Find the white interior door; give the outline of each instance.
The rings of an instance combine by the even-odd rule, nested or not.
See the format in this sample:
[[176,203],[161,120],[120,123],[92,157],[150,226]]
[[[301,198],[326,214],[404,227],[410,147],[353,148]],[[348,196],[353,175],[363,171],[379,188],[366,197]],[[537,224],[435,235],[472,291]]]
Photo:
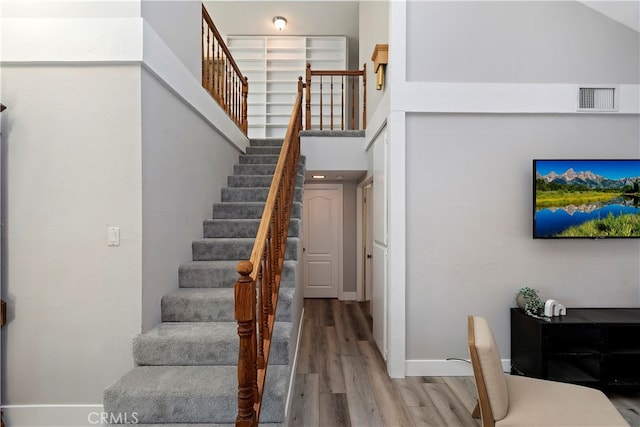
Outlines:
[[342,232],[343,214],[342,203],[343,197],[342,184],[318,185],[310,184],[305,187],[303,209],[303,242],[304,298],[337,298],[342,287]]

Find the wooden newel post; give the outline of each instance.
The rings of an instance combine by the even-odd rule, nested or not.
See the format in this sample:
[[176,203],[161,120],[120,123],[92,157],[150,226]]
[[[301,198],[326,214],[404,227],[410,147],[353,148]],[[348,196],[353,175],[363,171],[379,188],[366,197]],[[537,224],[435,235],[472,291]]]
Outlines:
[[238,369],[238,414],[236,420],[236,427],[252,427],[257,424],[254,404],[257,390],[254,390],[254,378],[257,374],[256,367],[255,342],[256,332],[255,312],[256,308],[255,284],[250,275],[254,268],[250,261],[241,261],[236,268],[240,276],[236,282],[234,288],[235,310],[235,317],[238,324],[239,346]]

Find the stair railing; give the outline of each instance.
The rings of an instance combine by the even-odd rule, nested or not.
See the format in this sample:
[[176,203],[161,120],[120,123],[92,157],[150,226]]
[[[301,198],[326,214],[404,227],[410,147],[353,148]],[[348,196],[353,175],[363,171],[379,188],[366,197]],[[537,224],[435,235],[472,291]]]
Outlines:
[[300,140],[299,133],[302,129],[302,93],[304,85],[300,76],[298,82],[298,93],[278,160],[253,248],[250,261],[240,261],[237,268],[239,276],[234,288],[235,316],[238,323],[239,347],[238,370],[238,412],[236,420],[236,427],[252,427],[258,425],[268,363],[271,340],[274,328],[280,283],[285,256],[287,239],[300,153]]
[[202,85],[213,97],[242,131],[247,135],[247,108],[248,80],[241,72],[224,41],[203,4],[202,9]]
[[[329,115],[329,123],[328,130],[345,130],[345,116],[346,110],[350,110],[350,120],[346,125],[348,130],[366,129],[366,62],[361,70],[312,70],[311,65],[307,62],[306,71],[305,130],[312,130],[312,125],[314,129],[326,130],[325,118]],[[357,108],[358,93],[360,88],[359,80],[362,80],[362,109]],[[317,95],[318,99],[312,111],[312,94]],[[359,115],[361,111],[361,118],[359,126],[356,120]],[[335,122],[339,112],[340,126]],[[312,120],[312,117],[317,117],[317,120]],[[313,79],[314,75],[318,79]],[[326,84],[329,88],[325,89]]]

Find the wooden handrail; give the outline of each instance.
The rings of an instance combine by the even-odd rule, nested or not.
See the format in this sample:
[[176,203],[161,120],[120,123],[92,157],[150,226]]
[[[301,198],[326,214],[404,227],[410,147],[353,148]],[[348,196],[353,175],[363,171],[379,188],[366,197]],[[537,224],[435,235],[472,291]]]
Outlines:
[[202,9],[202,41],[201,45],[202,69],[202,86],[208,91],[242,131],[246,134],[248,129],[247,120],[248,79],[243,75],[220,34],[203,4]]
[[[324,99],[323,86],[323,77],[329,77],[329,102],[330,130],[345,130],[345,108],[349,108],[351,113],[350,120],[347,124],[347,130],[356,130],[356,117],[360,115],[356,109],[357,99],[357,92],[360,84],[356,85],[356,80],[362,78],[362,102],[360,127],[362,130],[366,129],[366,62],[361,70],[312,70],[311,65],[307,62],[306,71],[306,78],[305,117],[305,130],[311,130],[313,125],[321,130],[324,130],[324,112],[323,103]],[[312,79],[314,76],[319,77],[318,83],[319,91],[319,124],[312,124],[311,96],[312,94]],[[334,92],[334,77],[339,77],[340,91],[340,127],[334,124],[335,111]],[[347,100],[350,101],[349,106],[345,105],[345,77],[347,81]]]
[[235,317],[238,323],[239,347],[238,370],[238,412],[236,422],[236,427],[253,427],[258,425],[261,407],[278,299],[280,283],[286,250],[287,238],[300,152],[300,142],[299,133],[302,128],[302,93],[304,86],[301,76],[298,81],[298,93],[275,170],[252,251],[250,260],[240,262],[237,269],[240,276],[234,285]]

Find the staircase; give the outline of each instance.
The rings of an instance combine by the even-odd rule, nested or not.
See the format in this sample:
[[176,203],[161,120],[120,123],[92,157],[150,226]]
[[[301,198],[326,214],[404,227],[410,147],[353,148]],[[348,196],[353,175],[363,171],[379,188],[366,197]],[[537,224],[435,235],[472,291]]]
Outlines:
[[[133,339],[133,358],[136,366],[104,391],[104,412],[114,414],[135,415],[139,424],[188,425],[211,426],[234,425],[237,413],[237,384],[238,338],[234,312],[234,285],[238,275],[236,269],[239,261],[249,259],[282,142],[271,140],[252,140],[247,152],[234,167],[234,175],[228,178],[229,187],[222,189],[222,202],[213,205],[213,219],[203,221],[203,238],[192,242],[193,261],[179,267],[179,289],[163,297],[161,302],[162,324]],[[295,343],[292,338],[296,302],[297,258],[299,254],[304,173],[304,158],[301,157],[299,166],[283,271],[260,420],[263,425],[279,425],[284,423],[285,404]]]

